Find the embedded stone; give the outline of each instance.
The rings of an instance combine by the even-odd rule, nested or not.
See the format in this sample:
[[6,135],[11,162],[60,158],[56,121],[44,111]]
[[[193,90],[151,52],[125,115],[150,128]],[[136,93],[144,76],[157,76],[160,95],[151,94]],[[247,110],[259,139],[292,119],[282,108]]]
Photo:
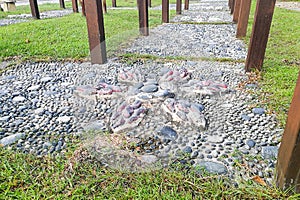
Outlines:
[[150,85],[146,85],[141,88],[142,91],[148,93],[152,93],[158,91],[158,86],[153,84],[148,84]]
[[168,139],[174,140],[177,139],[178,136],[176,131],[175,130],[168,126],[165,126],[163,127],[157,131],[159,134]]
[[217,162],[209,161],[201,161],[195,164],[196,167],[200,167],[200,169],[201,170],[197,171],[201,173],[202,169],[203,169],[209,173],[214,174],[220,175],[225,174],[229,173],[228,172],[227,168],[222,164]]

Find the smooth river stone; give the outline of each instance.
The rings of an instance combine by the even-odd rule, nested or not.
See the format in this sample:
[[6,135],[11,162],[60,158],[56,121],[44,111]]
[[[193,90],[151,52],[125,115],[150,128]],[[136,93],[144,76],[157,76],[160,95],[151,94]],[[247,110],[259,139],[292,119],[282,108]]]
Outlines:
[[166,139],[170,139],[173,140],[177,139],[178,136],[176,131],[175,130],[168,126],[165,126],[163,127],[157,131],[160,135],[164,136]]
[[26,98],[22,96],[17,96],[13,98],[12,101],[18,103],[18,102],[22,102],[26,100]]
[[70,122],[71,118],[72,117],[66,116],[60,116],[62,117],[58,117],[57,120],[57,121],[62,123],[66,123]]
[[216,143],[220,143],[224,142],[224,138],[220,136],[214,135],[208,135],[206,139],[207,139],[207,142]]
[[263,108],[253,108],[252,111],[255,115],[256,114],[261,115],[265,113],[265,109]]
[[208,173],[221,175],[222,174],[227,174],[228,172],[227,168],[222,164],[220,163],[209,161],[201,161],[195,164],[196,167],[200,167],[200,168],[199,172],[201,173],[201,169],[205,168],[203,169],[208,172]]
[[141,88],[142,91],[148,93],[152,93],[158,91],[158,86],[153,84],[149,84],[151,85],[146,85]]
[[11,135],[1,139],[0,141],[0,145],[6,146],[11,144],[15,142],[21,138],[25,136],[25,133],[17,133],[12,135]]
[[30,87],[26,90],[31,91],[35,91],[40,89],[40,85],[35,85]]

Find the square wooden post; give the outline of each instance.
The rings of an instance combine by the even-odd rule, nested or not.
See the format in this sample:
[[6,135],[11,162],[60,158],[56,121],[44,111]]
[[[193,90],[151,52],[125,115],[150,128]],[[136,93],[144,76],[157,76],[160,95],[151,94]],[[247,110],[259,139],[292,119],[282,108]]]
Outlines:
[[39,12],[37,0],[29,0],[31,10],[32,16],[32,17],[36,19],[40,19],[40,14]]
[[293,186],[296,192],[300,192],[300,111],[299,113],[300,107],[300,72],[298,78],[294,92],[293,98],[289,109],[286,126],[282,137],[281,144],[279,149],[276,170],[277,174],[276,176],[277,180],[277,184],[281,189],[286,189]]
[[60,6],[60,8],[65,9],[65,4],[64,0],[59,0]]
[[239,18],[240,8],[241,0],[235,0],[234,8],[233,17],[233,22],[236,23],[237,23]]
[[249,45],[245,68],[246,71],[251,71],[251,67],[256,69],[261,70],[262,67],[265,54],[268,38],[271,24],[275,5],[276,0],[257,0],[256,11],[255,10],[254,22],[253,24],[251,37]]
[[106,45],[105,40],[104,23],[103,18],[102,1],[100,0],[85,0],[85,2],[86,18],[88,31],[89,45],[91,57],[91,62],[94,64],[102,64],[106,62],[107,62]]
[[78,8],[78,4],[77,0],[72,0],[72,6],[73,12],[78,13],[79,12]]
[[185,0],[185,2],[184,9],[187,10],[189,9],[189,0]]
[[162,0],[162,22],[165,23],[169,23],[169,0]]
[[246,36],[248,23],[249,16],[250,12],[251,4],[251,0],[241,0],[240,10],[238,23],[237,27],[237,31],[236,36],[237,38],[244,37]]
[[112,0],[112,7],[117,7],[116,0]]
[[182,11],[182,0],[176,0],[176,14],[180,15]]
[[230,0],[230,5],[231,3],[230,10],[230,14],[233,14],[234,12],[234,10],[235,0]]
[[138,4],[139,20],[139,24],[140,32],[143,36],[147,36],[149,35],[149,31],[148,12],[148,0],[137,0]]

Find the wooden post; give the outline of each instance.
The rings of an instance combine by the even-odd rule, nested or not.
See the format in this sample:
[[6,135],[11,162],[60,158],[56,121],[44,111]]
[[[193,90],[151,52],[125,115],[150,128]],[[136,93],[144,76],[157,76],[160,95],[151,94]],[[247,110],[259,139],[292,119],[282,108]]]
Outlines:
[[85,7],[85,0],[80,0],[80,2],[82,10],[82,15],[85,16],[86,16]]
[[36,19],[40,19],[40,14],[39,12],[37,0],[29,0],[31,10],[32,16],[32,17]]
[[176,0],[176,14],[180,15],[182,10],[182,7],[181,9],[182,5],[182,0]]
[[169,23],[169,0],[162,0],[162,22],[165,23]]
[[251,37],[249,45],[245,68],[247,72],[251,70],[251,68],[255,68],[259,70],[261,70],[263,63],[266,48],[271,24],[276,0],[257,0],[256,11],[255,10],[254,22],[253,24]]
[[64,0],[59,0],[60,6],[60,8],[65,9],[65,5]]
[[139,24],[140,32],[143,36],[147,36],[149,35],[148,20],[148,1],[146,0],[137,0],[138,4],[139,20]]
[[79,12],[78,9],[78,4],[77,0],[72,0],[72,6],[73,12],[78,13]]
[[189,9],[189,0],[185,0],[185,2],[184,9],[187,10]]
[[116,0],[112,0],[112,7],[117,7]]
[[244,37],[246,36],[248,23],[249,16],[251,5],[251,0],[241,0],[240,10],[238,23],[237,27],[237,31],[236,36],[237,38]]
[[231,0],[230,4],[231,2],[230,10],[231,8],[230,13],[231,14],[235,13],[234,12],[234,10],[235,0]]
[[241,0],[235,0],[234,8],[233,17],[233,22],[236,23],[238,22],[239,18],[240,8]]
[[279,149],[276,169],[277,173],[276,177],[277,179],[277,184],[281,189],[286,189],[293,186],[296,192],[300,192],[300,133],[300,111],[299,113],[300,107],[300,72],[298,78],[294,92],[294,95],[289,109],[287,121],[283,136],[282,137],[281,144]]
[[152,7],[152,1],[150,0],[148,0],[148,6],[151,7]]
[[103,13],[107,14],[105,13],[107,13],[107,9],[106,0],[102,0],[102,3]]
[[100,0],[86,0],[85,2],[86,18],[88,31],[89,45],[91,57],[91,62],[94,64],[102,64],[106,62],[107,61],[106,48],[105,40],[104,23],[103,18],[102,1]]

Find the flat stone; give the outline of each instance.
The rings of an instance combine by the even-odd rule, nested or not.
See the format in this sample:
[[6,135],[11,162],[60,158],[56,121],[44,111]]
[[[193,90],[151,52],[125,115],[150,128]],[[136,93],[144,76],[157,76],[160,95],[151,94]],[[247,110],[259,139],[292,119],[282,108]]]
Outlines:
[[33,112],[37,115],[43,115],[45,111],[45,109],[43,108],[38,108]]
[[5,122],[9,121],[10,117],[11,116],[2,116],[4,117],[0,117],[0,122]]
[[278,149],[280,149],[276,146],[265,146],[263,147],[262,148],[261,153],[263,158],[266,159],[273,159],[277,158],[278,153]]
[[40,85],[35,85],[30,87],[26,90],[31,91],[35,91],[40,89]]
[[158,91],[158,86],[153,84],[148,84],[150,85],[146,85],[141,88],[142,91],[148,93],[152,93]]
[[222,104],[221,107],[224,108],[229,108],[233,107],[233,104],[229,103],[225,104]]
[[18,133],[2,138],[0,141],[0,145],[6,146],[12,144],[21,138],[25,136],[25,133]]
[[220,143],[224,142],[224,138],[220,136],[216,135],[208,135],[206,139],[207,139],[207,142],[216,143]]
[[26,100],[26,98],[22,96],[17,96],[13,98],[12,101],[18,103],[18,102],[22,102]]
[[139,157],[141,161],[141,162],[149,164],[151,164],[155,163],[158,159],[156,156],[152,155],[143,155]]
[[58,117],[57,120],[58,122],[62,123],[66,123],[70,122],[71,118],[70,116],[60,116],[62,117]]
[[84,130],[85,131],[102,131],[106,129],[106,126],[104,122],[100,121],[94,121],[86,124],[82,127]]
[[242,120],[246,121],[250,121],[251,117],[245,114],[242,114],[241,116]]
[[52,80],[53,78],[49,76],[45,76],[47,77],[40,78],[42,79],[40,80],[41,82],[46,83]]
[[163,127],[157,131],[160,135],[164,136],[166,139],[170,139],[173,140],[177,139],[178,136],[176,131],[175,130],[168,126],[165,126]]
[[256,114],[261,115],[265,113],[265,109],[263,108],[253,108],[252,111],[255,115]]
[[203,169],[209,173],[221,175],[222,174],[227,174],[228,172],[227,168],[221,163],[210,161],[201,161],[195,164],[196,167],[199,167]]

